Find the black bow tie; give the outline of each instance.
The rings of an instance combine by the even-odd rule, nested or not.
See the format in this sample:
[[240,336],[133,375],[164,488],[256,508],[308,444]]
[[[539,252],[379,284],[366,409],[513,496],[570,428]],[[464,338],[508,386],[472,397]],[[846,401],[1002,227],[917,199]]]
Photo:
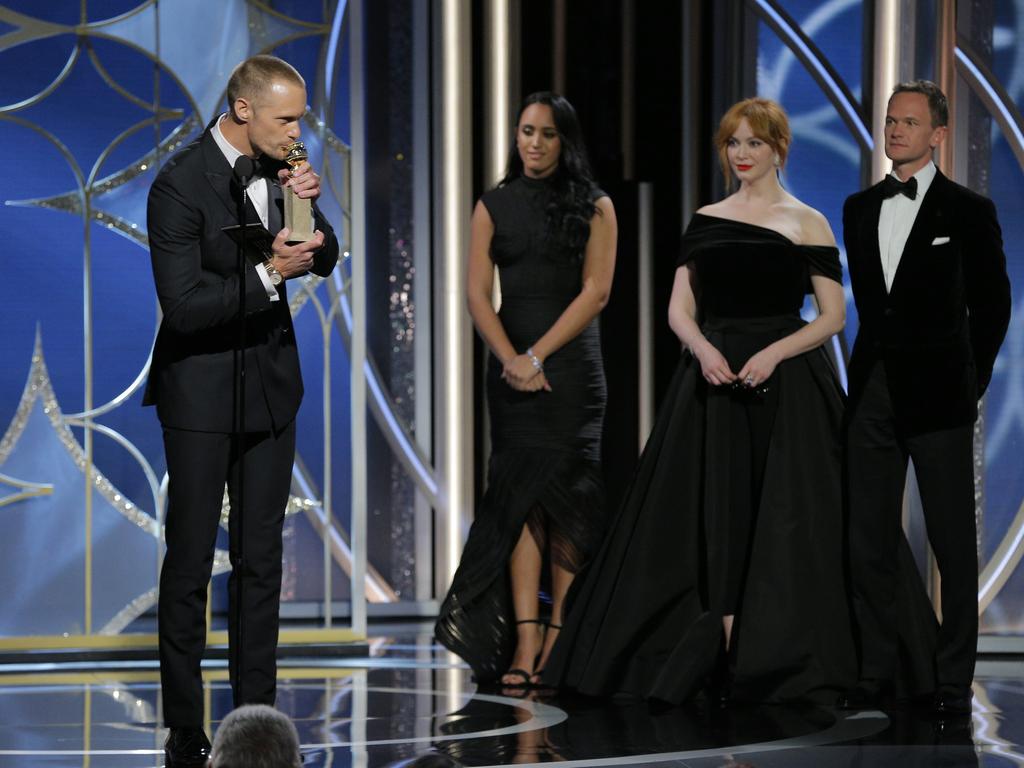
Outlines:
[[913,176],[905,182],[901,182],[894,176],[890,174],[884,179],[882,189],[883,198],[887,199],[902,194],[913,201],[917,197],[917,179]]
[[250,183],[262,178],[265,178],[272,182],[276,182],[278,178],[277,172],[283,165],[279,162],[261,155],[261,158],[252,160],[253,168],[253,172]]

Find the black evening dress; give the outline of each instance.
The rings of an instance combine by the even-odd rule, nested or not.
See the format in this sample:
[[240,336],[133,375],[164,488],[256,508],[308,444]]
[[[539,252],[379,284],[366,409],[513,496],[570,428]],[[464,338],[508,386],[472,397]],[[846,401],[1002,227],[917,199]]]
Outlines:
[[[723,616],[734,614],[732,698],[751,701],[834,700],[837,693],[854,682],[856,671],[843,564],[840,432],[844,398],[833,363],[822,347],[783,361],[760,388],[713,387],[704,380],[698,360],[684,352],[620,510],[601,549],[574,587],[572,605],[545,672],[545,682],[592,695],[623,693],[674,703],[684,702],[700,690],[719,659]],[[799,313],[816,274],[841,283],[841,267],[836,247],[797,245],[775,230],[696,213],[683,238],[678,264],[694,267],[702,332],[737,373],[753,354],[804,325]]]
[[[478,683],[495,682],[508,669],[517,640],[508,563],[525,523],[544,554],[546,576],[551,561],[575,573],[594,554],[603,537],[605,522],[604,488],[600,468],[600,443],[606,396],[597,317],[579,335],[548,357],[543,368],[552,391],[522,392],[511,389],[500,377],[502,365],[492,354],[488,362],[487,395],[492,452],[488,468],[487,489],[477,509],[452,585],[442,604],[434,632],[439,641],[470,664]],[[569,253],[547,234],[547,208],[552,202],[551,181],[520,177],[481,196],[494,225],[490,256],[499,269],[502,298],[499,317],[514,348],[521,353],[542,336],[582,290],[582,253]]]

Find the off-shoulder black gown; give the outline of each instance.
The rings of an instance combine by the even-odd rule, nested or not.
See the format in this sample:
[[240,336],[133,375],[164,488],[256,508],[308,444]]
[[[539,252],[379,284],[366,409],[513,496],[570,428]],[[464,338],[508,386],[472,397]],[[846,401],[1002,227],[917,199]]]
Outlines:
[[[501,379],[502,364],[492,354],[488,362],[487,395],[492,450],[485,493],[479,505],[453,582],[442,604],[435,630],[436,638],[470,665],[478,682],[494,682],[507,670],[517,643],[508,562],[526,523],[545,556],[544,576],[551,560],[574,573],[593,555],[601,541],[605,526],[604,488],[600,468],[600,440],[607,394],[596,317],[578,336],[546,358],[544,371],[552,390],[528,393],[514,390]],[[521,353],[542,336],[580,293],[582,285],[582,253],[566,253],[547,235],[547,207],[551,200],[550,181],[521,177],[481,197],[494,224],[490,255],[499,269],[502,297],[499,317],[514,348]]]
[[[573,602],[545,674],[545,682],[595,696],[623,692],[678,704],[698,692],[718,659],[723,615],[735,614],[733,697],[764,702],[805,699],[831,700],[857,677],[844,580],[840,440],[843,394],[832,362],[822,347],[781,362],[760,391],[711,386],[704,380],[698,360],[684,351],[627,495],[603,545],[574,592]],[[702,331],[737,373],[753,354],[804,325],[799,314],[813,274],[841,282],[841,267],[835,247],[797,245],[775,230],[696,213],[686,232],[678,264],[695,267]]]

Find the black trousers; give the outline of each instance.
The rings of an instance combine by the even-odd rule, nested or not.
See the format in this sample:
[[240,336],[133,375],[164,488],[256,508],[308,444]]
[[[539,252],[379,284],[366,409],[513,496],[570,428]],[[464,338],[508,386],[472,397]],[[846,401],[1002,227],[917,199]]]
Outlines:
[[899,578],[917,578],[917,574],[897,574],[897,552],[901,528],[901,509],[908,458],[913,461],[928,536],[941,577],[942,622],[938,638],[935,663],[936,678],[940,691],[961,692],[970,686],[974,673],[978,628],[978,576],[973,469],[973,425],[909,436],[901,434],[897,426],[883,364],[874,365],[863,394],[849,418],[846,440],[846,458],[849,494],[849,547],[853,602],[861,644],[861,678],[891,682],[897,670],[899,647],[895,596]]
[[[276,657],[282,565],[282,530],[295,449],[295,421],[279,433],[247,433],[244,442],[244,518],[239,526],[239,445],[231,434],[163,429],[169,481],[165,534],[167,549],[161,572],[158,610],[160,667],[165,724],[169,727],[201,727],[204,718],[200,664],[205,649],[207,588],[210,579],[225,482],[231,503],[229,549],[233,569],[229,578],[229,658],[235,707],[248,703],[274,704],[276,693]],[[243,646],[238,646],[238,573],[243,577],[242,598]],[[238,529],[242,528],[244,543],[239,540]]]

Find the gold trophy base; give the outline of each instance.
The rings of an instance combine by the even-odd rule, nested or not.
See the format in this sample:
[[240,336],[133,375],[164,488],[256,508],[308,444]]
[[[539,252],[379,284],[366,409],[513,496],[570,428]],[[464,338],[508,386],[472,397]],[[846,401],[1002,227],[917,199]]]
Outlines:
[[287,242],[305,242],[313,239],[315,235],[311,201],[308,199],[300,198],[288,189],[284,197],[284,226],[291,231]]

